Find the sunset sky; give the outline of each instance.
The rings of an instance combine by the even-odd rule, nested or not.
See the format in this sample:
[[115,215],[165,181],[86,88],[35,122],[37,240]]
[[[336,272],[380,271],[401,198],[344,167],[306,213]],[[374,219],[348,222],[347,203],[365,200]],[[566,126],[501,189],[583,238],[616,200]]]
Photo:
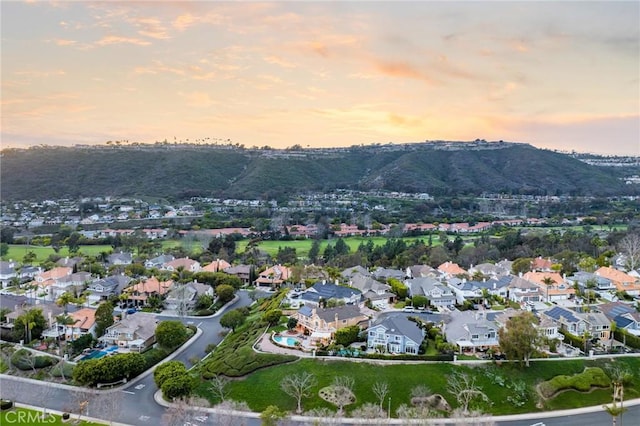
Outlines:
[[125,140],[144,143],[159,141],[220,142],[230,140],[248,147],[268,145],[279,149],[297,144],[313,147],[344,146],[375,143],[481,139],[526,142],[541,148],[612,154],[640,155],[640,3],[636,1],[603,2],[493,1],[343,1],[217,2],[150,1],[144,2],[2,1],[2,122],[2,148],[36,145],[66,145]]

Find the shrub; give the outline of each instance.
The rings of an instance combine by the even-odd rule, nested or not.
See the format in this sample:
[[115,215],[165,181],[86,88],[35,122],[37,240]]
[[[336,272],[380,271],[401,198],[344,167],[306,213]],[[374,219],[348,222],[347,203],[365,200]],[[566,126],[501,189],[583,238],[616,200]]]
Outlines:
[[192,377],[188,374],[183,374],[168,378],[163,384],[161,388],[164,396],[169,399],[174,400],[172,399],[188,396],[190,395],[194,387],[194,381]]
[[13,354],[11,358],[11,364],[17,368],[24,371],[33,369],[35,366],[32,362],[32,354],[28,350],[24,349],[20,349]]
[[34,361],[35,367],[36,369],[48,367],[54,364],[55,363],[55,359],[51,357],[47,356],[36,356]]
[[13,406],[13,402],[9,400],[0,400],[0,410],[4,411],[5,410],[11,409]]
[[544,397],[548,398],[565,389],[571,389],[582,392],[587,392],[593,387],[610,387],[610,379],[601,368],[595,367],[585,369],[582,373],[571,376],[563,375],[556,376],[550,380],[540,384],[540,391]]

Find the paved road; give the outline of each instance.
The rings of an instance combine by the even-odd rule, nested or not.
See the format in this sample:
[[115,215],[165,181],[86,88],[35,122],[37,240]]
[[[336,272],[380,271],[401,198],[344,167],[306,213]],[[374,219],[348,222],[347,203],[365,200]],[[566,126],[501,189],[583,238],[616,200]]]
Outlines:
[[[123,424],[139,426],[160,424],[166,409],[154,401],[154,395],[157,389],[153,381],[153,375],[149,373],[123,388],[110,392],[93,395],[82,392],[72,392],[68,386],[43,386],[41,382],[33,380],[17,380],[9,376],[3,376],[0,388],[0,396],[23,403],[59,411],[72,411],[72,407],[77,407],[80,400],[89,401],[85,415]],[[512,416],[494,419],[496,424],[503,426],[530,426],[540,422],[546,426],[598,426],[611,424],[612,418],[598,407],[594,413],[587,409],[569,414],[563,413],[556,417],[550,417],[551,413],[544,413],[527,418]],[[189,365],[189,359],[194,357],[203,358],[206,346],[211,343],[217,344],[221,341],[219,320],[220,315],[210,318],[180,318],[184,323],[193,322],[201,331],[201,335],[174,358]],[[618,425],[635,425],[640,415],[640,400],[639,404],[629,408]],[[252,301],[246,292],[240,291],[237,300],[225,309],[251,305]],[[232,421],[226,418],[225,424],[234,424],[252,426],[259,426],[260,420],[253,418],[237,418]],[[213,425],[222,424],[222,420],[212,413],[206,413],[204,418],[193,425]],[[400,419],[391,419],[392,424],[403,424]],[[454,422],[446,419],[439,419],[440,424]],[[177,318],[158,315],[159,320]]]

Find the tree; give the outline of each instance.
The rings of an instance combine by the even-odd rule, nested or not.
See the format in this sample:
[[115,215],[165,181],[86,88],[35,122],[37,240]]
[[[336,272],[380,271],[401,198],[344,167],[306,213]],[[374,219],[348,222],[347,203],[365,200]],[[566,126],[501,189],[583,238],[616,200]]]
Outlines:
[[347,326],[349,327],[344,327],[340,329],[335,332],[335,342],[340,345],[347,346],[354,342],[358,340],[358,337],[361,329],[357,326]]
[[282,315],[282,311],[277,309],[272,309],[268,311],[262,317],[264,321],[271,325],[277,325]]
[[302,398],[309,398],[312,394],[312,389],[318,384],[313,374],[302,372],[303,373],[291,375],[284,377],[280,384],[281,389],[288,395],[295,399],[297,404],[296,414],[302,413]]
[[238,327],[243,324],[245,319],[245,315],[240,311],[235,309],[226,313],[222,316],[220,320],[220,324],[222,327],[229,328],[233,331]]
[[264,411],[260,414],[260,418],[263,426],[277,426],[279,420],[286,418],[286,413],[274,405],[269,405],[271,406],[266,407]]
[[377,382],[373,384],[372,390],[376,397],[379,403],[379,407],[382,408],[387,395],[389,392],[389,386],[387,382]]
[[39,338],[47,326],[47,322],[42,312],[42,308],[31,308],[16,318],[14,324],[13,335],[16,340],[23,340],[27,343],[31,342],[32,339]]
[[294,330],[298,323],[298,321],[296,318],[292,317],[290,317],[287,322],[287,329],[290,330]]
[[56,305],[63,307],[65,314],[67,311],[67,307],[70,303],[74,303],[75,299],[74,295],[69,292],[65,292],[61,295],[60,295],[56,301]]
[[23,264],[28,265],[30,265],[37,260],[37,256],[34,251],[29,250],[23,257],[23,261],[22,259]]
[[458,402],[460,408],[465,415],[469,413],[469,407],[471,403],[479,399],[488,403],[489,398],[475,382],[475,377],[471,377],[464,373],[457,372],[448,376],[448,384],[447,388],[448,392],[454,396]]
[[532,259],[530,258],[518,258],[513,261],[512,266],[512,271],[514,275],[518,275],[521,273],[525,273],[531,271],[531,267]]
[[171,400],[187,397],[192,393],[195,384],[193,378],[188,373],[170,377],[165,380],[161,388],[163,395]]
[[320,242],[318,239],[314,239],[312,243],[312,245],[308,253],[309,260],[313,263],[315,263],[318,261],[318,257],[320,252]]
[[344,406],[351,404],[355,401],[355,395],[353,394],[354,380],[352,377],[344,376],[338,376],[334,378],[331,388],[333,399],[329,401],[337,406],[339,415],[342,415]]
[[553,286],[555,283],[555,281],[550,277],[546,276],[542,279],[542,283],[545,284],[546,290],[546,300],[548,304],[550,302],[549,297],[549,288]]
[[226,400],[228,392],[227,387],[229,383],[229,379],[222,375],[215,375],[211,380],[210,389],[214,396],[216,396],[222,403]]
[[630,271],[635,270],[640,264],[640,233],[630,233],[620,240],[618,249],[625,257],[626,262],[625,267]]
[[215,290],[218,298],[221,303],[226,303],[233,299],[234,297],[235,291],[233,287],[229,285],[225,284],[224,284],[217,286]]
[[172,350],[184,343],[187,339],[188,336],[186,328],[182,322],[175,320],[168,320],[162,321],[157,325],[155,332],[156,338],[158,345],[168,350]]
[[9,244],[4,242],[0,243],[0,257],[3,257],[7,255],[9,250]]
[[506,327],[499,330],[499,343],[501,351],[511,360],[517,360],[524,363],[528,367],[530,358],[541,342],[541,336],[536,326],[537,320],[533,313],[529,312],[523,312],[510,318],[506,323]]
[[185,374],[187,374],[187,370],[185,365],[181,361],[171,360],[163,363],[157,366],[154,371],[154,381],[157,387],[161,388],[165,381],[170,378]]
[[95,316],[96,330],[95,328],[96,336],[98,337],[102,336],[105,332],[107,328],[114,324],[113,311],[113,305],[108,302],[102,302],[98,307],[95,312]]
[[606,412],[612,416],[612,425],[615,426],[617,425],[617,420],[623,413],[627,411],[627,408],[623,407],[622,402],[618,403],[614,400],[612,404],[610,405],[604,405],[603,407]]

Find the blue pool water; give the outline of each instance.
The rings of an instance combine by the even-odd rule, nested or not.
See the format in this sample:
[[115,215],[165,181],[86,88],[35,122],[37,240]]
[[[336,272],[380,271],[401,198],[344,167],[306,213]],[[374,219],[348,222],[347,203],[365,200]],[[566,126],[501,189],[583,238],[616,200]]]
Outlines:
[[294,347],[295,347],[299,340],[291,337],[275,336],[274,335],[273,339],[276,343],[287,346]]
[[82,357],[80,360],[96,359],[104,356],[117,350],[119,346],[112,346],[103,350],[95,350],[88,354]]

